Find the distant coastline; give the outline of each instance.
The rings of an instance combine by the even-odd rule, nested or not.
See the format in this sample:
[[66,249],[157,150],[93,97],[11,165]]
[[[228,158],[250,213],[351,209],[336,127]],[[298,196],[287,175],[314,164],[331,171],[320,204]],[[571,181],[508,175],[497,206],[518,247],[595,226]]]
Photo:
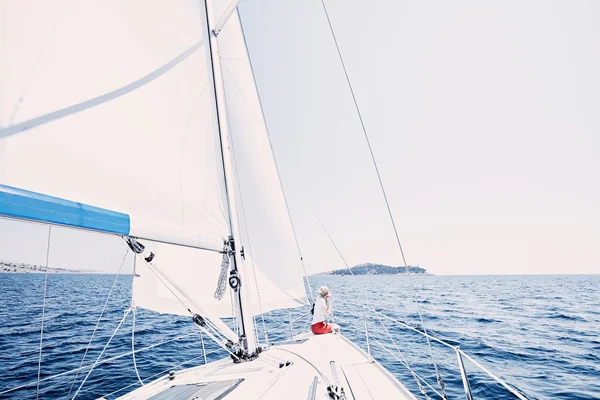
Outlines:
[[6,262],[0,261],[0,273],[59,273],[69,274],[76,273],[80,274],[89,273],[97,273],[99,272],[88,270],[77,270],[62,268],[56,268],[34,265],[23,263],[16,263]]
[[423,268],[419,266],[414,266],[408,265],[406,269],[404,266],[390,266],[381,264],[369,263],[355,265],[349,269],[345,268],[331,271],[323,272],[315,275],[394,275],[405,274],[407,269],[411,274],[426,275],[432,275]]

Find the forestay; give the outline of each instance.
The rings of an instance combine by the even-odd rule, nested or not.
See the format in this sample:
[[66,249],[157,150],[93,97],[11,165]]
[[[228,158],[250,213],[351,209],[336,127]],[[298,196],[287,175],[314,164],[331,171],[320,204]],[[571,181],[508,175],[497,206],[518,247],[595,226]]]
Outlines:
[[[113,232],[220,251],[229,232],[222,167],[203,1],[122,1],[82,2],[77,0],[52,2],[10,0],[2,2],[3,38],[0,59],[0,180],[1,214],[104,231],[102,220],[116,215],[125,221]],[[84,214],[91,209],[97,214]]]
[[[236,9],[219,34],[218,38],[224,89],[233,157],[236,169],[236,182],[238,189],[236,196],[240,218],[241,243],[244,247],[246,255],[250,255],[267,279],[299,304],[306,304],[306,294],[303,279],[304,273],[294,235],[272,150],[247,50],[239,13]],[[230,1],[222,0],[217,3],[216,15],[222,15]],[[247,256],[246,263],[248,271],[252,271],[252,265]],[[262,283],[259,278],[258,286],[262,289]]]

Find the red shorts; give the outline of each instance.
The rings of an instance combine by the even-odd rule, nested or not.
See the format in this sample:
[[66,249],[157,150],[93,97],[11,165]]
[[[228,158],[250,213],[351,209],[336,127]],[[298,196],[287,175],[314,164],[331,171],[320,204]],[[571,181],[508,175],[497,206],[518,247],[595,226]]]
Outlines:
[[314,324],[311,326],[312,333],[316,335],[320,334],[324,334],[332,332],[333,329],[332,324],[327,324],[323,322],[319,322]]

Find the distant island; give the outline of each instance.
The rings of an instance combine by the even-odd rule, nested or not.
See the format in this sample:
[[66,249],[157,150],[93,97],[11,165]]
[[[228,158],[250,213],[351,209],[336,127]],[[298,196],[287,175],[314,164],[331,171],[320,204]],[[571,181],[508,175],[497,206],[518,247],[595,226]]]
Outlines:
[[[407,269],[403,266],[393,266],[371,263],[364,263],[366,264],[361,264],[351,267],[352,272],[347,268],[331,271],[321,273],[317,275],[392,275],[405,274]],[[425,269],[419,266],[412,266],[408,265],[408,271],[412,274],[429,275]]]
[[88,271],[76,270],[61,268],[56,268],[34,265],[23,263],[16,263],[6,262],[0,261],[0,273],[63,273],[67,274],[74,273],[90,273],[95,271]]

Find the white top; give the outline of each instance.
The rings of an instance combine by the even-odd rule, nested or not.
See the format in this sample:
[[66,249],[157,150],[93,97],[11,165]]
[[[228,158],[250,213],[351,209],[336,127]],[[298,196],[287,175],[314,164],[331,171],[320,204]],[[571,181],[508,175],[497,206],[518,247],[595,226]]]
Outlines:
[[320,322],[324,322],[325,318],[328,314],[328,313],[323,311],[323,308],[327,309],[327,304],[325,299],[319,296],[318,297],[315,302],[314,312],[313,319],[312,323],[313,325]]

